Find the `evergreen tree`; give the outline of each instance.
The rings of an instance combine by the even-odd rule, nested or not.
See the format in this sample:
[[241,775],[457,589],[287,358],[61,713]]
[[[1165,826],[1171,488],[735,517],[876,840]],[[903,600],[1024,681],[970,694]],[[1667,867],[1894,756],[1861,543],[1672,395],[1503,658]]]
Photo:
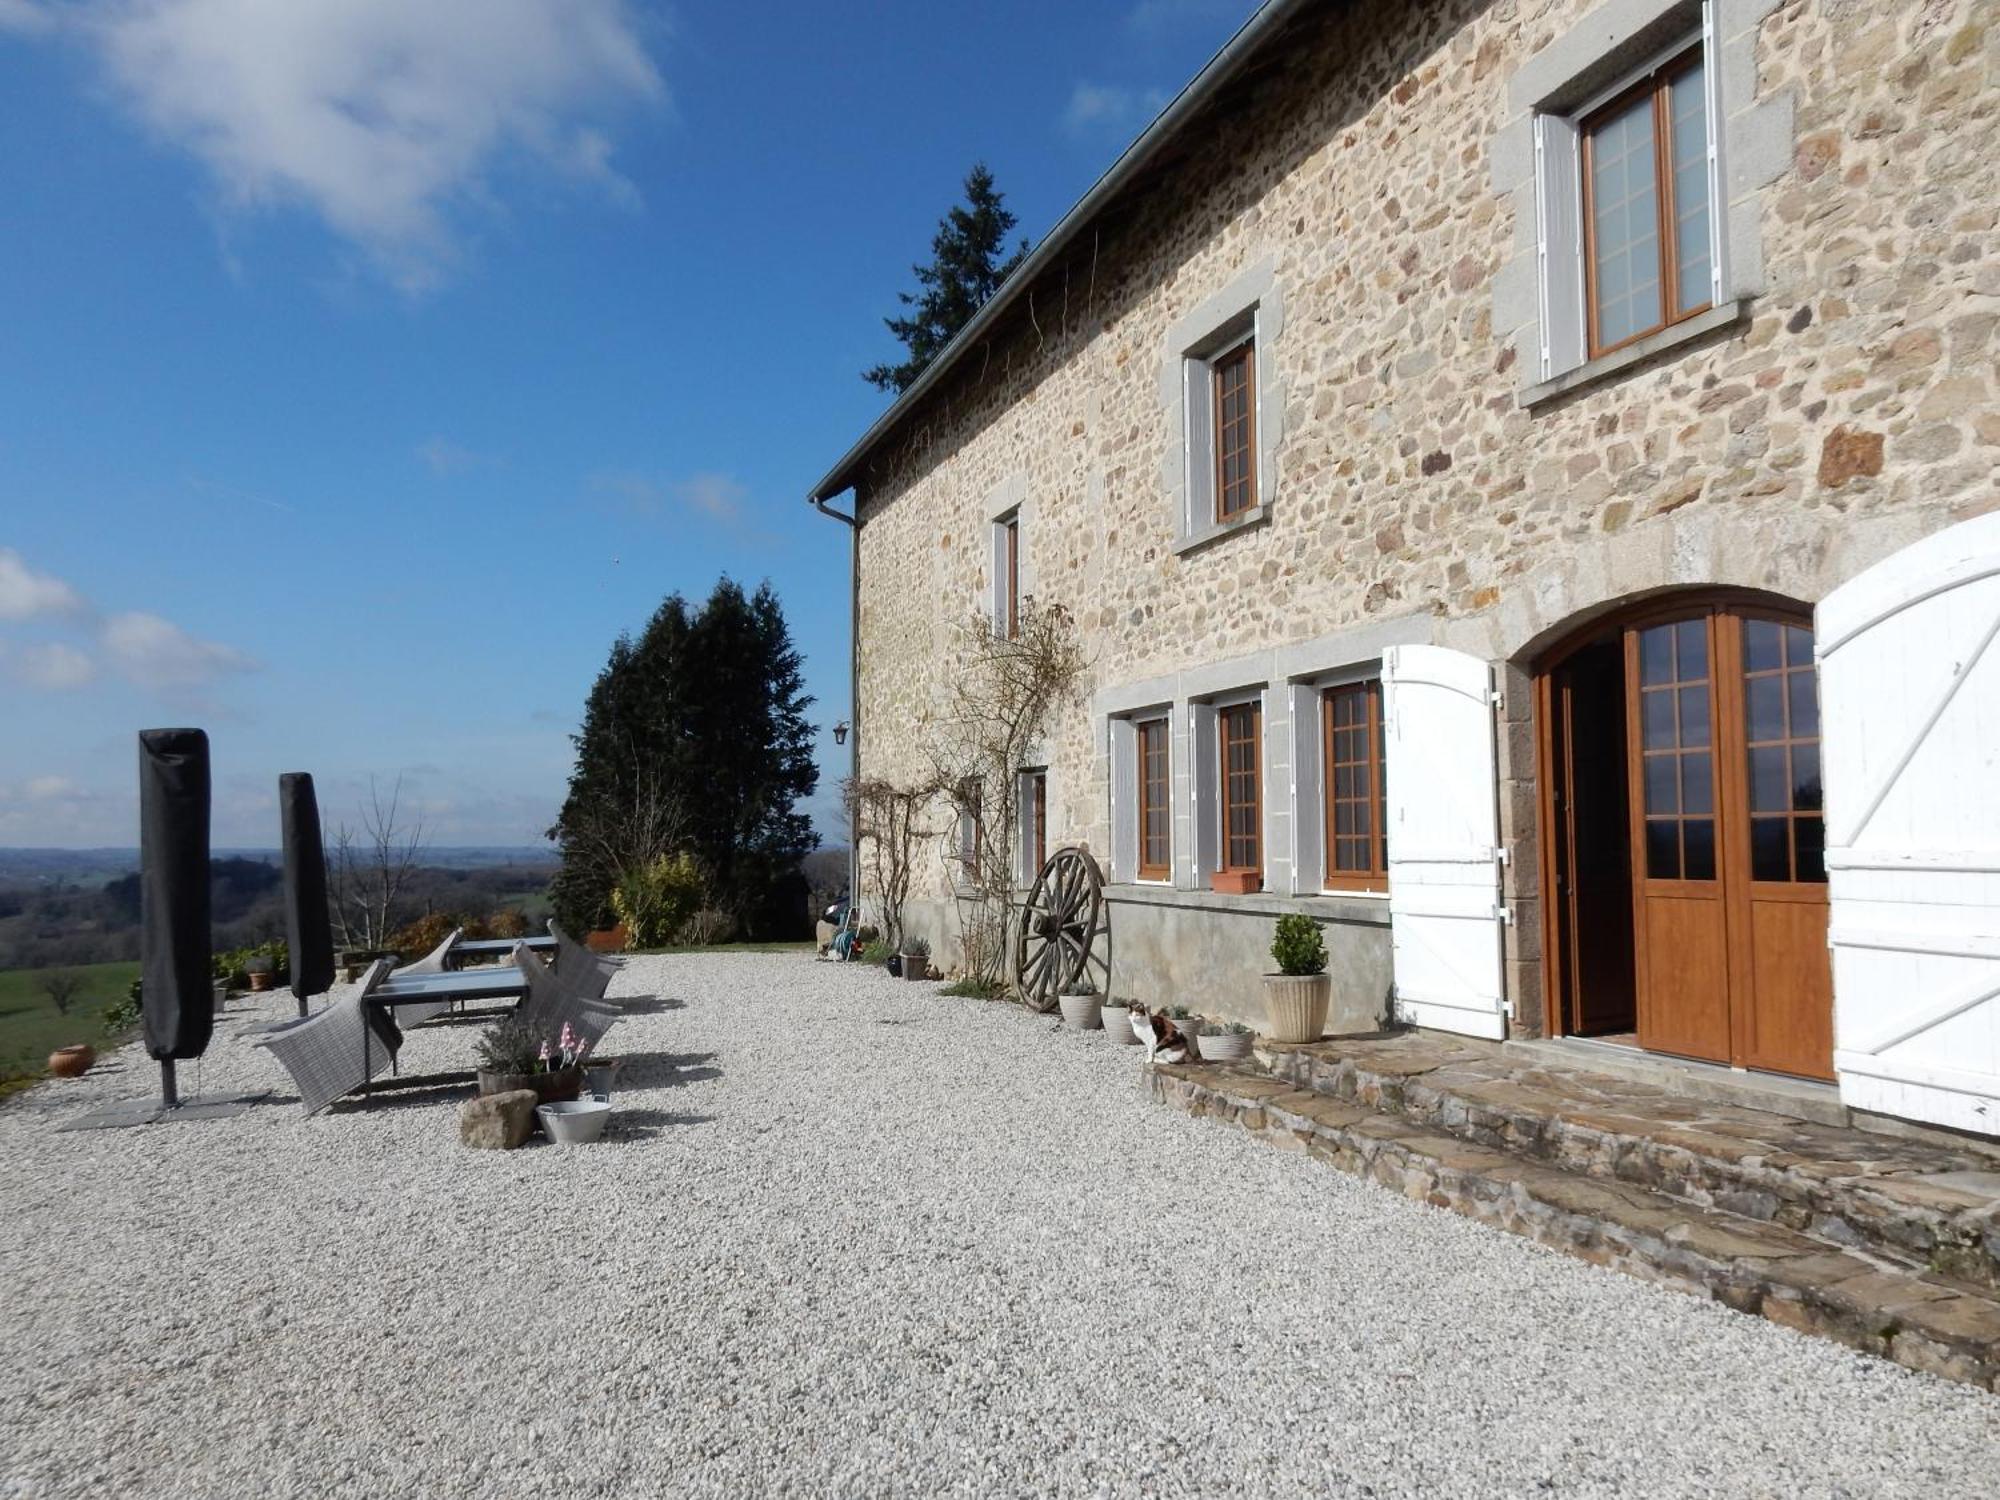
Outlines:
[[550,837],[562,844],[563,864],[551,888],[558,920],[573,931],[584,932],[610,921],[610,895],[620,876],[665,854],[691,853],[703,872],[706,904],[729,913],[749,937],[789,936],[803,923],[804,899],[786,901],[801,859],[816,845],[809,818],[794,807],[818,785],[799,663],[776,596],[767,583],[751,596],[725,577],[698,613],[676,594],[661,605],[638,638],[620,637],[587,700],[568,797]]
[[864,373],[864,378],[879,388],[902,393],[998,289],[1028,253],[1025,238],[1004,261],[1006,239],[1016,223],[985,164],[974,165],[964,182],[965,203],[948,211],[934,238],[932,263],[913,267],[921,290],[898,294],[903,305],[913,310],[908,316],[885,319],[886,325],[905,346],[909,355],[901,363],[877,365]]

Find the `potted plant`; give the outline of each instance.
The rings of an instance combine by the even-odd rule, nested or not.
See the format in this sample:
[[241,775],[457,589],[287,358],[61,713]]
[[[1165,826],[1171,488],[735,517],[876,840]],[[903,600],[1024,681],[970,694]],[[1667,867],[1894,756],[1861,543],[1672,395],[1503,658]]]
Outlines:
[[244,972],[247,976],[249,989],[254,992],[268,992],[273,986],[276,964],[270,955],[261,953],[252,956],[244,962]]
[[1198,1034],[1200,1026],[1200,1018],[1192,1013],[1186,1005],[1176,1004],[1167,1008],[1166,1013],[1178,1032],[1187,1038],[1189,1045],[1190,1060],[1197,1060],[1199,1056]]
[[928,940],[920,936],[906,936],[901,945],[901,959],[902,977],[912,980],[920,980],[928,978],[930,947]]
[[1066,1023],[1075,1030],[1101,1029],[1103,1025],[1101,1000],[1093,984],[1086,978],[1079,977],[1066,983],[1059,994],[1059,1004]]
[[52,1076],[62,1078],[80,1077],[92,1067],[96,1059],[95,1049],[86,1042],[59,1047],[49,1057],[47,1067]]
[[524,1089],[534,1092],[542,1103],[577,1100],[583,1085],[582,1059],[588,1044],[577,1042],[566,1023],[555,1045],[516,1018],[509,1018],[486,1030],[475,1045],[479,1094],[488,1095]]
[[1271,951],[1279,972],[1263,977],[1268,1019],[1267,1034],[1273,1042],[1304,1043],[1317,1041],[1324,1031],[1330,999],[1330,977],[1325,973],[1327,955],[1318,923],[1308,916],[1296,913],[1278,917]]
[[1127,1001],[1107,997],[1101,1008],[1101,1019],[1103,1027],[1113,1040],[1121,1044],[1137,1045],[1139,1040],[1131,1025],[1131,1017],[1134,1008]]
[[1249,1054],[1253,1037],[1251,1029],[1242,1023],[1233,1021],[1225,1023],[1210,1021],[1200,1023],[1198,1045],[1202,1061],[1225,1062],[1241,1060]]

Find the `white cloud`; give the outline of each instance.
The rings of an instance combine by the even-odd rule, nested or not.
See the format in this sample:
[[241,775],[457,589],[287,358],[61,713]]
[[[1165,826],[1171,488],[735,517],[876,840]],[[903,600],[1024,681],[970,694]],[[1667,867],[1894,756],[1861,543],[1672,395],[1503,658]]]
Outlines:
[[615,497],[624,510],[635,516],[657,516],[672,510],[692,511],[713,520],[732,524],[742,519],[744,503],[750,493],[740,481],[722,473],[702,472],[681,480],[663,480],[632,473],[604,473],[592,477],[593,488]]
[[[431,287],[458,258],[459,219],[469,208],[491,205],[493,177],[523,159],[628,200],[634,190],[612,167],[603,116],[621,105],[663,101],[664,88],[629,0],[82,0],[62,12],[64,28],[97,52],[116,88],[143,122],[202,163],[234,209],[303,205],[407,291]],[[20,0],[0,0],[12,12],[26,12]]]
[[78,797],[84,794],[79,785],[68,777],[57,775],[45,775],[32,778],[26,783],[24,791],[25,801],[44,802]]
[[110,663],[130,681],[143,687],[171,691],[206,687],[224,677],[253,669],[256,663],[233,647],[198,639],[167,620],[151,613],[132,611],[112,615],[103,620],[100,641]]
[[85,685],[96,677],[96,664],[85,652],[65,642],[51,641],[30,643],[7,650],[5,659],[9,676],[35,687],[58,691]]
[[82,597],[64,581],[32,569],[20,555],[12,549],[0,548],[0,620],[25,620],[41,615],[70,615],[81,613],[86,607]]
[[433,436],[415,449],[417,456],[435,476],[444,477],[483,468],[498,466],[499,461],[496,457],[466,448],[440,436]]
[[1063,117],[1063,126],[1073,134],[1092,134],[1097,133],[1134,134],[1153,119],[1166,104],[1168,96],[1161,90],[1142,90],[1114,85],[1102,85],[1079,81],[1074,87]]
[[39,33],[51,30],[55,24],[54,19],[46,10],[28,0],[0,0],[0,32]]

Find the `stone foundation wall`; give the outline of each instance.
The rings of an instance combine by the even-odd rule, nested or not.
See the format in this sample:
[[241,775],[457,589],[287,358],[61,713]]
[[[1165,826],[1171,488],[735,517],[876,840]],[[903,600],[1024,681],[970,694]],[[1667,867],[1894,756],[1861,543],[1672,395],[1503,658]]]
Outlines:
[[[1414,0],[1318,6],[1248,96],[1211,124],[1172,177],[1086,239],[1062,286],[972,354],[874,453],[856,494],[860,511],[860,753],[864,774],[914,780],[927,768],[921,722],[955,669],[957,634],[991,599],[988,497],[1012,483],[1031,501],[1021,541],[1037,595],[1075,613],[1090,655],[1091,692],[1398,616],[1427,618],[1432,639],[1508,664],[1502,833],[1512,847],[1509,986],[1521,1028],[1533,1031],[1541,1007],[1529,676],[1535,654],[1577,620],[1636,595],[1684,584],[1747,584],[1807,602],[1909,540],[1999,504],[2000,415],[1994,369],[2000,276],[1991,241],[2000,199],[2000,0],[1760,0],[1746,88],[1760,101],[1789,97],[1792,128],[1772,180],[1742,197],[1758,228],[1760,287],[1739,321],[1554,402],[1524,408],[1515,343],[1494,331],[1494,280],[1534,239],[1493,156],[1519,65],[1593,12],[1590,0]],[[1171,485],[1181,434],[1161,384],[1176,321],[1245,275],[1267,272],[1284,308],[1259,413],[1278,433],[1266,524],[1181,551]],[[1061,712],[1048,735],[1049,843],[1109,848],[1106,742],[1085,698]],[[936,855],[919,862],[919,898],[944,902],[943,812]]]

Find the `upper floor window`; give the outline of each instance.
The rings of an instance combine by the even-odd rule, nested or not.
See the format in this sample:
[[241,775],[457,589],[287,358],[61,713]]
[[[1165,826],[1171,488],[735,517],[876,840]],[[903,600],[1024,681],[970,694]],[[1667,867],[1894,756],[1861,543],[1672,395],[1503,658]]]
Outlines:
[[1015,510],[994,523],[994,581],[993,620],[995,632],[1011,639],[1018,637],[1020,625],[1021,578],[1020,559],[1020,512]]
[[1213,492],[1215,521],[1222,523],[1249,512],[1257,502],[1255,392],[1255,339],[1250,336],[1212,358],[1207,369],[1211,392],[1214,465]]
[[1018,801],[1023,885],[1031,883],[1048,861],[1048,780],[1046,769],[1032,769],[1019,772]]
[[1381,681],[1370,680],[1329,688],[1321,694],[1325,845],[1324,888],[1331,890],[1383,891],[1387,888],[1385,779],[1383,773],[1383,729]]
[[957,855],[965,879],[970,880],[977,878],[985,853],[985,836],[983,812],[984,783],[980,777],[967,777],[958,785],[955,798],[958,806]]
[[1253,701],[1224,707],[1217,712],[1221,776],[1222,854],[1221,869],[1226,872],[1262,872],[1261,822],[1261,705]]
[[1595,358],[1707,310],[1714,300],[1706,67],[1699,43],[1637,79],[1580,119],[1588,356]]

